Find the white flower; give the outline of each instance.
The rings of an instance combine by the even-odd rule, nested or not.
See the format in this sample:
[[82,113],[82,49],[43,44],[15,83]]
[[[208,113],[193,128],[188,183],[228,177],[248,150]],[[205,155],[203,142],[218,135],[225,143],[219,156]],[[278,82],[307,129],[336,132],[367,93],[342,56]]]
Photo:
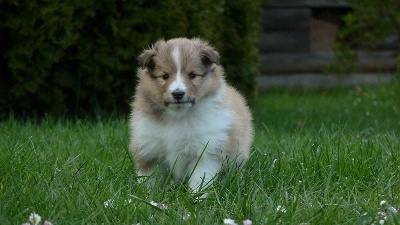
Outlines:
[[387,220],[387,216],[386,212],[383,211],[379,211],[378,214],[379,215],[382,217],[383,217],[384,220]]
[[150,203],[152,205],[157,207],[158,205],[159,204],[151,200]]
[[43,225],[54,225],[49,221],[44,221]]
[[191,217],[191,213],[189,211],[187,214],[183,216],[183,220],[187,220]]
[[380,206],[382,206],[386,204],[387,202],[384,200],[383,199],[380,203]]
[[390,211],[393,213],[397,213],[397,209],[393,208],[395,207],[389,206],[388,209]]
[[113,199],[110,199],[104,202],[104,206],[105,208],[112,207],[113,207]]
[[382,225],[386,222],[384,220],[380,220],[379,223],[380,224]]
[[167,210],[168,209],[168,205],[167,205],[163,203],[159,203],[158,206],[160,209]]
[[223,220],[223,223],[226,225],[237,225],[233,219],[227,218]]
[[243,221],[243,225],[252,225],[252,221],[248,219]]
[[38,225],[39,224],[41,220],[41,216],[37,214],[34,212],[30,214],[29,221],[35,225]]
[[163,203],[160,203],[154,202],[152,199],[149,203],[153,206],[155,206],[161,209],[166,210],[168,209],[168,205],[167,205]]
[[286,213],[286,209],[282,206],[278,206],[276,210],[279,212]]

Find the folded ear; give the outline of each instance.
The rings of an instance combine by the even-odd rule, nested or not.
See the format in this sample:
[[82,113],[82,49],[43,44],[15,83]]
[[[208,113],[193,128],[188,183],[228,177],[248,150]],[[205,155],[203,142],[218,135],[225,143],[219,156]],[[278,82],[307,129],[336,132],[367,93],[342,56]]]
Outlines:
[[219,65],[219,62],[220,58],[219,53],[212,48],[213,47],[208,46],[201,50],[200,54],[202,58],[201,57],[202,62],[204,65],[209,66],[214,63],[218,65]]
[[138,56],[138,60],[141,65],[142,69],[148,68],[150,69],[154,69],[155,65],[153,58],[156,54],[156,50],[154,49],[149,49],[144,51]]
[[153,58],[157,53],[157,52],[164,43],[165,45],[165,41],[163,40],[158,40],[151,48],[143,51],[138,57],[138,61],[140,62],[142,69],[143,69],[147,68],[151,70],[154,69],[155,65]]

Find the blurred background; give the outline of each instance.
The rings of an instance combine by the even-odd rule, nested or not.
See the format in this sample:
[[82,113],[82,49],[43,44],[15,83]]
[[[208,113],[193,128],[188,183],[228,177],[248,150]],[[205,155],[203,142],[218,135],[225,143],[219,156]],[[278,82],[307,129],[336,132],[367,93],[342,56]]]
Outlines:
[[392,82],[399,63],[400,35],[400,2],[392,0],[346,0],[271,0],[262,7],[262,31],[259,44],[260,58],[260,72],[262,76],[258,77],[261,87],[286,86],[326,87],[349,85],[360,85],[379,84]]
[[38,116],[47,114],[66,116],[80,116],[104,114],[128,115],[136,81],[137,56],[159,38],[167,39],[180,36],[205,38],[214,45],[222,55],[221,62],[226,71],[227,80],[246,96],[250,104],[254,106],[259,91],[274,88],[304,87],[309,88],[327,88],[336,86],[382,84],[393,82],[399,76],[400,62],[400,2],[396,0],[271,0],[239,1],[185,0],[138,0],[134,1],[102,0],[42,1],[0,0],[0,119],[9,115]]

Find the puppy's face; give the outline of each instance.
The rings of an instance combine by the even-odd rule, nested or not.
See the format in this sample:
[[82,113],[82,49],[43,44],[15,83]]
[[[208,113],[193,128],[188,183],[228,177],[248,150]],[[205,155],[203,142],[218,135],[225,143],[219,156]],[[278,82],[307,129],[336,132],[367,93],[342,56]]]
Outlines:
[[219,61],[219,54],[210,46],[205,42],[199,39],[194,39],[179,38],[173,39],[166,42],[162,40],[155,43],[152,48],[143,51],[138,58],[142,66],[142,71],[139,73],[140,81],[139,85],[142,85],[148,99],[154,103],[173,111],[184,112],[206,96],[214,94],[221,84],[221,69],[218,65]]

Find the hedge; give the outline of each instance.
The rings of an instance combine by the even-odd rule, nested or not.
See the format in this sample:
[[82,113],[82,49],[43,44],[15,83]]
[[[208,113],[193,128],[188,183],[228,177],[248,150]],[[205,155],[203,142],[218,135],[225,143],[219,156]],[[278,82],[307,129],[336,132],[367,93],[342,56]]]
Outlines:
[[[373,49],[375,48],[377,43],[391,35],[395,35],[400,36],[400,0],[386,0],[382,1],[372,0],[365,0],[361,1],[357,0],[347,0],[351,5],[353,10],[342,17],[343,24],[338,31],[338,40],[335,44],[335,50],[337,50],[338,65],[335,66],[335,71],[341,73],[350,73],[356,71],[356,64],[357,56],[353,50],[361,47]],[[400,75],[400,56],[398,56],[398,72]],[[397,55],[400,55],[400,45],[398,45],[397,51],[398,51]]]
[[221,62],[226,69],[228,82],[234,85],[249,99],[250,103],[254,102],[256,86],[255,79],[258,67],[256,44],[258,37],[261,0],[251,2],[243,0],[234,1],[190,0],[144,0],[128,1],[96,0],[44,1],[0,0],[0,67],[1,71],[0,84],[0,108],[3,116],[11,113],[30,115],[33,114],[80,115],[103,112],[127,113],[136,83],[136,69],[138,65],[136,57],[144,49],[160,38],[167,39],[180,36],[201,37],[210,41],[222,54]]

